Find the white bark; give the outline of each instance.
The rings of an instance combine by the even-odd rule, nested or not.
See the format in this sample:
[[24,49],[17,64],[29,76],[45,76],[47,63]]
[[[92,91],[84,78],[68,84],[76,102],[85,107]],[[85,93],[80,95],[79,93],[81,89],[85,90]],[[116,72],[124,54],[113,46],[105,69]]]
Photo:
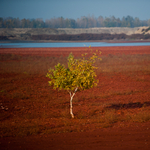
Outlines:
[[72,101],[75,94],[78,88],[78,86],[73,93],[71,91],[69,92],[70,96],[70,113],[72,118],[74,118],[73,110]]

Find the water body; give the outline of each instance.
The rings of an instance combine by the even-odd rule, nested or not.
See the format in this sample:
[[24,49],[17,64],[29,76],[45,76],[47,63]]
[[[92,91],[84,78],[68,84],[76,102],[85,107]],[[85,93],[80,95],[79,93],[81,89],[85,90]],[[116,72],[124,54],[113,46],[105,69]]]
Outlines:
[[99,42],[67,42],[69,43],[65,42],[60,43],[62,42],[58,43],[0,43],[0,48],[41,48],[52,47],[50,48],[55,47],[55,48],[60,47],[90,47],[88,46],[95,47],[107,47],[111,46],[109,47],[116,46],[150,46],[150,42],[145,42],[133,43],[135,42],[131,43],[115,43]]

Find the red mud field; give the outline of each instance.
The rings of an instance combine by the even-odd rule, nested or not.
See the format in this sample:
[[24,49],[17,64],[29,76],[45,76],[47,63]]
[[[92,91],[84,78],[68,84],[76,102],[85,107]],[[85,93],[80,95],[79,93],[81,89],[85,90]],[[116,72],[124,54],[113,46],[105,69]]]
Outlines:
[[[13,63],[17,66],[14,62],[21,63],[20,58],[24,58],[24,56],[43,56],[47,62],[46,57],[50,57],[56,61],[55,57],[62,60],[61,56],[68,56],[71,51],[75,56],[79,56],[84,52],[86,48],[4,48],[0,48],[0,55],[2,55],[0,63],[3,63],[0,69],[0,95],[0,123],[0,150],[23,149],[35,149],[66,150],[68,149],[79,150],[83,149],[88,150],[126,150],[149,150],[150,148],[150,65],[150,46],[127,46],[125,47],[91,47],[90,49],[102,51],[102,56],[101,69],[98,74],[99,83],[97,87],[81,92],[82,91],[77,92],[73,101],[73,108],[75,119],[71,119],[68,114],[69,108],[69,98],[64,91],[55,91],[50,87],[48,86],[47,79],[44,74],[40,75],[27,75],[28,70],[22,73],[18,72],[14,73],[10,72]],[[16,59],[13,55],[11,55],[11,61],[5,60],[5,54],[12,54],[22,56]],[[5,63],[10,65],[10,68],[5,73]],[[45,64],[42,58],[41,62]],[[28,59],[27,62],[32,63]],[[31,71],[35,69],[31,67]],[[37,60],[36,65],[39,65]]]
[[[87,50],[89,50],[89,48],[81,47],[76,48],[72,47],[74,48],[0,48],[0,53],[7,53],[23,55],[36,55],[49,56],[53,56],[57,57],[62,56],[68,56],[70,53],[71,52],[76,56],[81,54]],[[110,54],[114,55],[119,54],[150,54],[150,46],[123,46],[121,47],[93,47],[90,49],[97,50],[98,50],[102,52],[102,55],[106,55]]]

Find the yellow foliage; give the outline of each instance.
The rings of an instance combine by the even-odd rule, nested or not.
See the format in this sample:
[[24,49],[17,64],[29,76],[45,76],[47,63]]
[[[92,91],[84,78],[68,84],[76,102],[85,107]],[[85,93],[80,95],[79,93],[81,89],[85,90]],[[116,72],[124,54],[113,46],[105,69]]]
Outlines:
[[[69,91],[73,91],[77,88],[81,90],[84,90],[92,87],[97,85],[98,81],[96,78],[96,75],[95,70],[98,68],[94,65],[97,59],[101,59],[98,55],[102,53],[97,54],[98,52],[98,50],[97,49],[95,54],[94,52],[90,58],[85,58],[85,57],[87,54],[88,53],[82,54],[82,58],[76,60],[72,54],[72,52],[68,57],[68,67],[67,69],[64,65],[58,64],[55,67],[55,69],[50,69],[47,74],[46,76],[49,78],[50,78],[49,85],[52,85],[54,89],[58,88],[59,90],[64,89]],[[90,45],[89,48],[91,47]],[[92,50],[91,51],[92,53]]]

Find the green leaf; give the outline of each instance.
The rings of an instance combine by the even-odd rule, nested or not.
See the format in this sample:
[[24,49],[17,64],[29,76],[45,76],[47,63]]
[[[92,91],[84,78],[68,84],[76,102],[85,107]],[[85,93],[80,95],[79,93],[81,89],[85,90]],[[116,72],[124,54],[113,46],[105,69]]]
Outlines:
[[[96,67],[94,65],[95,62],[98,57],[96,53],[93,53],[93,54],[90,58],[86,59],[83,57],[79,59],[75,59],[72,53],[70,53],[68,57],[68,68],[67,68],[59,63],[55,66],[55,69],[49,69],[48,73],[47,73],[46,77],[50,78],[49,85],[52,85],[54,89],[58,89],[57,88],[60,90],[63,89],[65,90],[74,91],[76,87],[79,87],[80,90],[84,90],[90,88],[97,85],[98,81],[98,80],[95,79],[96,75],[95,71]],[[84,56],[88,55],[87,54],[83,55]]]

